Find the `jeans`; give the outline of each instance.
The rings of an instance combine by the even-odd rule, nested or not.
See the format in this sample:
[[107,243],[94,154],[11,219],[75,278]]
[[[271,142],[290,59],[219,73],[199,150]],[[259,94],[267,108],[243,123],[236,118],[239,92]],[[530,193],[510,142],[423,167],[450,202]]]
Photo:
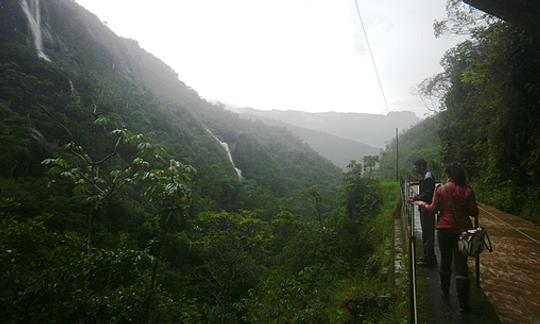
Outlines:
[[436,262],[436,257],[434,252],[435,230],[435,215],[426,213],[420,212],[420,217],[422,232],[423,252],[424,260],[428,262]]

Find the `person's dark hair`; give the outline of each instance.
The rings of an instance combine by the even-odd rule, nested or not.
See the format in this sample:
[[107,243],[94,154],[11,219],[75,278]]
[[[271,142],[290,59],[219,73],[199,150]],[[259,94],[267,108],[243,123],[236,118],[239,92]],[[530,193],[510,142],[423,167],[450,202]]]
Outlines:
[[414,163],[415,166],[424,167],[422,168],[427,168],[427,161],[421,158],[417,160]]
[[452,179],[457,184],[460,186],[466,186],[467,184],[467,177],[466,172],[463,166],[458,162],[452,162],[445,165],[445,172],[449,179]]

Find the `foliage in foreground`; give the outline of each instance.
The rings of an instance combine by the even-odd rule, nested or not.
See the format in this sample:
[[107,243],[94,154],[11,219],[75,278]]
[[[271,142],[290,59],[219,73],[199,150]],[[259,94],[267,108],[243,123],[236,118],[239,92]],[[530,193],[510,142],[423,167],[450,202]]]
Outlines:
[[[87,207],[81,211],[72,224],[59,222],[57,212],[66,210],[52,208],[35,216],[20,217],[25,204],[16,197],[2,198],[0,208],[0,255],[1,273],[0,300],[4,306],[0,314],[0,319],[5,322],[51,321],[166,322],[332,322],[391,321],[394,315],[387,314],[397,302],[388,283],[391,260],[385,250],[391,249],[393,204],[397,195],[395,187],[383,186],[372,178],[362,177],[362,165],[352,163],[343,181],[340,208],[328,210],[315,205],[313,215],[300,217],[285,209],[268,219],[263,211],[203,212],[190,219],[185,212],[191,202],[184,196],[189,187],[189,177],[158,177],[174,170],[184,174],[190,170],[156,162],[152,168],[147,160],[136,160],[142,169],[134,173],[130,186],[123,186],[113,195],[100,200],[99,207],[95,207],[95,191],[76,189],[81,183],[78,171],[67,167],[67,161],[49,162],[53,179],[58,179],[49,190],[74,190]],[[126,226],[105,218],[112,203],[130,198],[134,201],[146,198],[148,205],[139,223]],[[318,188],[309,188],[308,196],[317,196]],[[115,179],[97,178],[102,186]],[[88,219],[89,212],[93,213],[94,223],[79,222]],[[323,205],[324,195],[314,203]],[[136,146],[146,150],[150,144]]]
[[[270,321],[329,322],[376,318],[391,306],[385,302],[375,309],[370,289],[358,288],[345,298],[337,298],[351,283],[358,287],[367,286],[382,265],[378,240],[371,241],[370,227],[382,201],[379,182],[362,176],[362,167],[353,164],[340,188],[336,187],[341,172],[288,133],[243,120],[201,99],[195,91],[184,85],[170,68],[141,49],[134,41],[119,39],[96,18],[71,1],[43,2],[43,16],[52,63],[37,58],[18,1],[7,1],[0,13],[2,23],[0,49],[0,136],[0,304],[0,322],[95,322],[188,323]],[[237,178],[221,146],[205,128],[230,145],[235,161],[246,177],[242,180]]]

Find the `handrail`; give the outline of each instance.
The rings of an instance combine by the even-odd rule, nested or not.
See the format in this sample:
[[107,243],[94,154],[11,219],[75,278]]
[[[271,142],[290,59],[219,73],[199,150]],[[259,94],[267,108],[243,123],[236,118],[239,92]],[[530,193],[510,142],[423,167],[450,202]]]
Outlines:
[[[409,201],[409,197],[411,197],[413,193],[410,183],[406,183],[402,177],[400,177],[400,183],[402,206],[402,214],[401,212],[402,225],[408,226],[408,234],[406,239],[409,250],[408,254],[409,256],[409,295],[410,303],[409,301],[410,321],[412,323],[418,323],[417,300],[416,263],[416,239],[414,225],[414,206]],[[405,220],[406,224],[403,224]]]

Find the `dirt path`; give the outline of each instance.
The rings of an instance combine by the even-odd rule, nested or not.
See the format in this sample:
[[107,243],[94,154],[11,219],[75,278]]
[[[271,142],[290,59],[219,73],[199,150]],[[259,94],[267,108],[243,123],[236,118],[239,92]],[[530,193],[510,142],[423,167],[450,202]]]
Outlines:
[[504,323],[540,323],[540,226],[535,225],[530,222],[516,216],[502,212],[492,207],[480,204],[480,225],[487,229],[494,247],[494,253],[484,252],[481,257],[481,284],[484,291],[494,306],[500,320]]

